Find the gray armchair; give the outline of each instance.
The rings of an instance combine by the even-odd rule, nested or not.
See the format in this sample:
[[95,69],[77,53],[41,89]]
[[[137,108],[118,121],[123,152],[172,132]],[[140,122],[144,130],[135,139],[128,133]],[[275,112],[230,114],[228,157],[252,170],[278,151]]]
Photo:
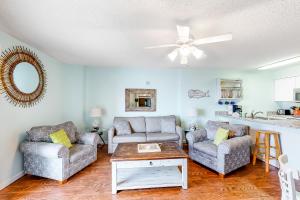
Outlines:
[[[250,155],[251,137],[247,134],[249,134],[249,127],[242,125],[230,125],[227,123],[220,122],[208,121],[206,128],[201,129],[187,134],[186,137],[189,147],[189,155],[191,159],[196,161],[218,172],[222,176],[231,172],[232,171],[250,163]],[[222,143],[217,146],[213,142],[216,132],[219,127],[225,128],[230,130],[235,133],[235,137],[222,142]]]
[[[33,127],[29,132],[28,130],[26,140],[21,144],[20,148],[24,155],[24,170],[26,174],[34,175],[57,180],[60,181],[64,181],[93,162],[97,160],[97,144],[99,140],[99,136],[94,133],[78,133],[75,125],[71,122],[66,122],[62,124],[54,126],[47,126]],[[52,143],[49,134],[60,129],[64,129],[68,135],[73,146],[69,149],[63,145]]]

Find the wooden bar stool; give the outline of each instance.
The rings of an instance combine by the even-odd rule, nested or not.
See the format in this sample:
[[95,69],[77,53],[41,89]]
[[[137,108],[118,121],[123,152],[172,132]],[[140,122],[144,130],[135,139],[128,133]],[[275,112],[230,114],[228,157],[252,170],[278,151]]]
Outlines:
[[[257,131],[256,134],[256,139],[254,151],[253,156],[253,165],[257,164],[256,163],[257,154],[258,155],[260,155],[265,156],[266,172],[269,172],[269,160],[272,159],[278,160],[278,158],[281,154],[281,147],[279,141],[279,134],[278,132],[268,131]],[[275,157],[270,155],[270,150],[271,148],[275,149],[276,153],[276,155]],[[274,140],[275,146],[271,146],[270,143],[270,136],[273,136]],[[264,142],[261,143],[260,140],[261,135],[265,136],[264,137]]]

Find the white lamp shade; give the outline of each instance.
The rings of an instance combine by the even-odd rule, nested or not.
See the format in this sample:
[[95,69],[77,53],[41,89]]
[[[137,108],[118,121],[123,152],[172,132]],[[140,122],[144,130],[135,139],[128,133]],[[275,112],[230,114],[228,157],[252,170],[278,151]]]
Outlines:
[[187,114],[189,117],[197,117],[198,115],[198,110],[196,108],[193,108],[189,109],[189,110]]
[[100,108],[98,107],[94,107],[96,108],[92,108],[90,112],[90,116],[93,117],[101,117],[102,113]]

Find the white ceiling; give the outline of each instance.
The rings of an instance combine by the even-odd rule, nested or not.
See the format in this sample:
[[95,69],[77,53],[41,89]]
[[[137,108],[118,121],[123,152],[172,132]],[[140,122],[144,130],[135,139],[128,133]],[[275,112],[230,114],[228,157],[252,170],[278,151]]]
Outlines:
[[207,54],[207,58],[200,60],[190,59],[189,65],[193,67],[228,68],[240,68],[244,69],[255,68],[270,62],[300,54],[300,0],[294,0],[149,0],[45,0],[0,0],[0,29],[29,44],[66,63],[105,67],[175,67],[180,66],[178,60],[172,63],[167,59],[166,55],[172,48],[144,50],[143,46],[148,46],[175,42],[177,38],[176,24],[191,26],[192,35],[197,38],[227,33],[233,33],[233,41],[199,46]]

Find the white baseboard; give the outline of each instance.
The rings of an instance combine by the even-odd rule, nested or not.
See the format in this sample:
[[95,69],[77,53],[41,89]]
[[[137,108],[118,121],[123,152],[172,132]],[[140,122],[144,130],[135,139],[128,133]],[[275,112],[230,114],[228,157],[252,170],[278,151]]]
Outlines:
[[0,182],[0,190],[4,189],[6,187],[14,182],[20,178],[24,176],[24,171],[22,171],[18,173],[14,176],[8,179],[3,181],[4,182]]

